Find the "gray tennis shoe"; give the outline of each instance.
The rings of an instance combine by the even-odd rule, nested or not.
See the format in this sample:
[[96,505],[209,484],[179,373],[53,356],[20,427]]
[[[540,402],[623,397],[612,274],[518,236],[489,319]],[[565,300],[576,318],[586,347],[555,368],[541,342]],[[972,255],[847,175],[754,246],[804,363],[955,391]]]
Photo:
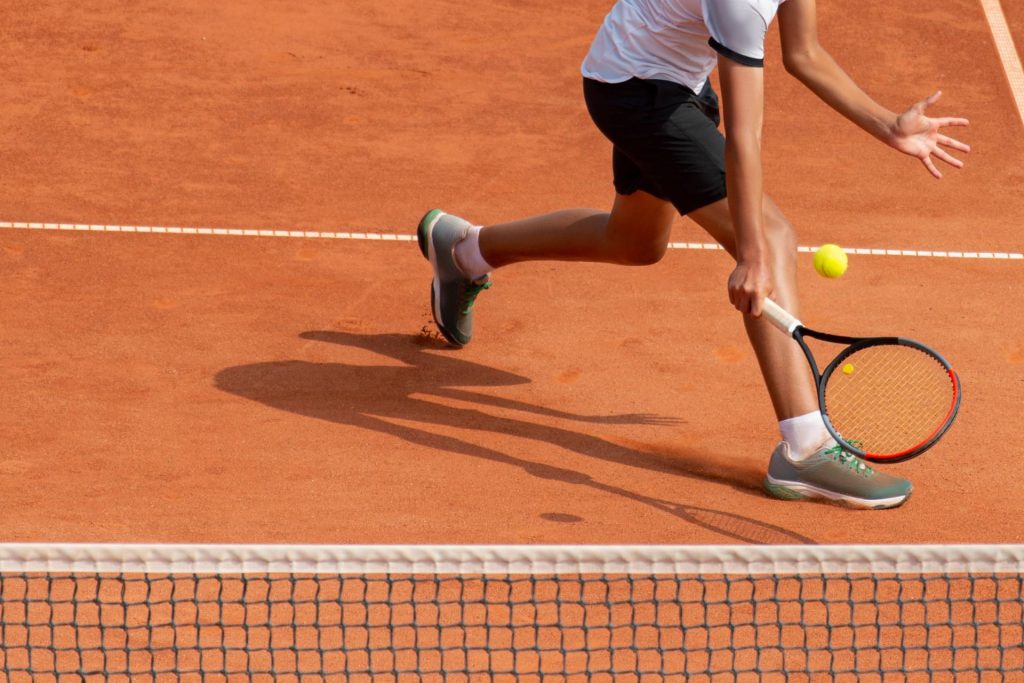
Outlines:
[[789,458],[789,445],[782,441],[772,453],[764,486],[771,495],[784,499],[825,498],[843,502],[856,507],[876,509],[892,508],[901,505],[910,497],[912,489],[911,481],[877,471],[837,445],[823,447],[806,460],[794,461]]
[[471,226],[467,221],[435,209],[428,212],[420,221],[417,231],[418,243],[423,256],[429,260],[434,270],[434,276],[431,287],[431,302],[434,319],[443,336],[453,345],[461,347],[469,343],[473,333],[472,308],[479,293],[491,286],[488,275],[474,281],[461,271],[456,262],[454,252],[455,245],[466,237]]

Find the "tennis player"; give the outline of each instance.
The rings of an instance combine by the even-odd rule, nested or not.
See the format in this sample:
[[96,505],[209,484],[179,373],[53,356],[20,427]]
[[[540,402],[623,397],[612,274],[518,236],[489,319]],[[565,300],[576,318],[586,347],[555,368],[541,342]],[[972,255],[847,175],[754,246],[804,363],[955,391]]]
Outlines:
[[[883,143],[919,159],[930,174],[941,179],[936,159],[958,169],[964,164],[945,149],[969,152],[969,146],[940,132],[943,127],[968,125],[963,118],[929,118],[925,111],[940,98],[938,92],[897,114],[876,103],[843,71],[817,39],[815,0],[618,0],[605,19],[582,65],[584,98],[593,122],[612,144],[615,197],[611,211],[569,209],[485,228],[436,209],[425,214],[418,227],[420,247],[433,266],[432,307],[439,329],[452,344],[462,347],[472,338],[472,308],[480,292],[490,286],[490,271],[513,263],[534,260],[583,261],[641,265],[657,263],[665,254],[675,211],[694,220],[733,256],[737,263],[727,282],[729,300],[741,313],[777,416],[782,440],[771,454],[764,486],[774,496],[785,499],[823,497],[866,508],[890,508],[901,504],[911,495],[911,482],[875,470],[835,445],[824,426],[807,366],[799,347],[760,318],[764,297],[771,296],[797,316],[796,244],[793,226],[763,190],[761,147],[764,92],[764,40],[769,26],[778,14],[784,67],[832,108]],[[726,134],[719,133],[719,101],[707,77],[718,65]]]

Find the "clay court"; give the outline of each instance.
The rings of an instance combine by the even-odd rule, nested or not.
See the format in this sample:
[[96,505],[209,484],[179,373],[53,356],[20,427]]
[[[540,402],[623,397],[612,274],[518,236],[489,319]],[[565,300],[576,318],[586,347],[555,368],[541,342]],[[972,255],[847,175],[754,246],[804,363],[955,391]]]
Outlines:
[[[891,253],[854,253],[844,278],[825,281],[801,255],[802,318],[811,325],[854,334],[898,334],[929,341],[957,367],[965,390],[960,419],[943,442],[920,458],[888,467],[916,483],[913,499],[897,510],[872,514],[819,503],[770,500],[759,487],[777,428],[739,318],[725,296],[731,261],[692,222],[679,220],[672,239],[681,246],[649,269],[536,262],[504,269],[477,305],[477,338],[463,350],[448,349],[432,329],[428,291],[430,271],[410,237],[421,214],[435,205],[486,224],[572,206],[611,206],[610,147],[588,120],[580,92],[579,64],[611,0],[444,2],[401,0],[212,3],[183,0],[134,3],[31,1],[0,11],[5,96],[0,103],[3,180],[0,184],[0,387],[0,481],[5,541],[289,543],[772,544],[1021,542],[1021,491],[1016,433],[1024,400],[1024,242],[1024,135],[1013,91],[979,0],[872,2],[855,10],[833,0],[819,1],[821,40],[853,76],[884,105],[897,110],[942,88],[935,115],[967,116],[972,125],[957,136],[973,146],[965,167],[936,182],[915,161],[886,149],[829,110],[782,70],[776,29],[769,33],[765,143],[767,190],[798,228],[801,246],[828,242]],[[1003,2],[1015,44],[1024,46],[1024,5]]]

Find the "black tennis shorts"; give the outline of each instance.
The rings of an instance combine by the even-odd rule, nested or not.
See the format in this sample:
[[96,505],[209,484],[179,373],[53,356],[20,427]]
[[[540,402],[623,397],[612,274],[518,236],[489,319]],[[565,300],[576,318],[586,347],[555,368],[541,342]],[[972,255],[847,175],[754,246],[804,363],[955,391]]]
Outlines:
[[725,165],[725,139],[717,127],[720,121],[718,98],[708,81],[699,95],[681,84],[660,80],[631,79],[622,83],[611,84],[584,78],[584,94],[588,110],[597,127],[613,144],[612,159],[615,189],[619,194],[628,195],[641,190],[672,203],[682,215],[722,199],[726,196]]

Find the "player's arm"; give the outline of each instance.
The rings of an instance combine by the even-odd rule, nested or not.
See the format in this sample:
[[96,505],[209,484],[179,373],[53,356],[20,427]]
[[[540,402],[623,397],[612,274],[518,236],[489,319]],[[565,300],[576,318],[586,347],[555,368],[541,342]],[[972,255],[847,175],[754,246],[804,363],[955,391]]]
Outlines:
[[963,126],[968,124],[967,119],[950,117],[933,119],[924,115],[925,109],[939,99],[939,92],[911,106],[907,111],[898,115],[882,106],[865,93],[818,42],[815,0],[788,0],[779,7],[778,16],[785,69],[835,110],[875,137],[898,150],[920,159],[932,175],[941,178],[932,156],[959,169],[963,164],[939,145],[963,152],[969,152],[969,146],[938,132],[942,126]]
[[772,280],[763,225],[763,177],[761,153],[761,142],[763,121],[764,79],[762,67],[742,64],[727,56],[720,55],[718,60],[726,134],[726,178],[728,203],[735,231],[737,265],[729,280],[729,299],[739,311],[757,316],[761,314],[764,297],[772,293]]

